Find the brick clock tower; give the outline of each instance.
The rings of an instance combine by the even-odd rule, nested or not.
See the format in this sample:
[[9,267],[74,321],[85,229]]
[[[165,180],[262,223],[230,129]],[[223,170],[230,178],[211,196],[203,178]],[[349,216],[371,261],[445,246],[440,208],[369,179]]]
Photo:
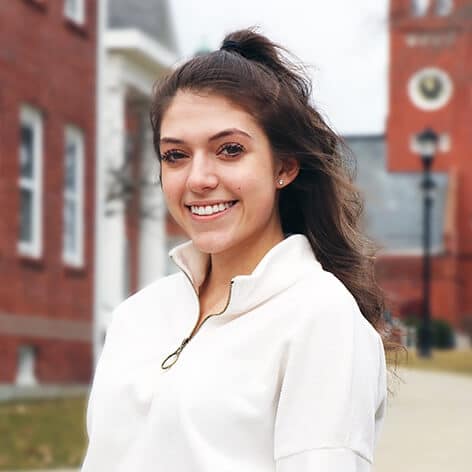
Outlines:
[[433,172],[443,172],[448,174],[448,186],[444,233],[444,251],[434,256],[433,266],[432,305],[433,317],[446,318],[460,329],[465,323],[470,324],[472,316],[472,0],[390,0],[390,64],[389,87],[389,114],[387,126],[387,163],[389,172],[418,172],[422,170],[421,160],[415,150],[415,135],[429,125],[440,135],[439,148],[433,164]]

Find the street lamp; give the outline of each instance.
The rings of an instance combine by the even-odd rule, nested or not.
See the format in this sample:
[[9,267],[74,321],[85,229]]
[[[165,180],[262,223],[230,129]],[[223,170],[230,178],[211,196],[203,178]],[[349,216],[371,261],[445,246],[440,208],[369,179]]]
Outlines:
[[422,161],[423,169],[423,177],[421,187],[423,191],[423,321],[419,328],[418,339],[418,355],[421,357],[431,357],[431,344],[432,338],[430,301],[431,275],[431,259],[430,255],[431,237],[431,212],[433,204],[433,197],[432,192],[435,187],[435,184],[431,176],[431,169],[437,149],[438,141],[438,135],[432,128],[427,127],[416,136],[416,141],[417,149]]

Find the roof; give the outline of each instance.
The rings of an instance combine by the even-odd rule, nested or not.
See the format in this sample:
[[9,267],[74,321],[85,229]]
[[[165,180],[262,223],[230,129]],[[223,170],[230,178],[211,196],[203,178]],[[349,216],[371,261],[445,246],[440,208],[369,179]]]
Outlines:
[[178,50],[176,38],[173,25],[171,12],[167,0],[108,0],[108,29],[137,29],[150,36],[157,42],[174,54],[178,54]]
[[[422,222],[423,200],[422,191],[420,185],[422,174],[415,172],[388,172],[386,168],[386,144],[384,135],[352,136],[345,137],[346,142],[357,158],[357,171],[356,182],[363,193],[365,200],[364,221],[366,233],[384,248],[385,252],[394,253],[420,253],[422,249]],[[444,173],[433,172],[432,176],[436,184],[431,223],[432,235],[431,246],[434,251],[443,250],[444,240],[443,233],[448,181],[448,175]]]

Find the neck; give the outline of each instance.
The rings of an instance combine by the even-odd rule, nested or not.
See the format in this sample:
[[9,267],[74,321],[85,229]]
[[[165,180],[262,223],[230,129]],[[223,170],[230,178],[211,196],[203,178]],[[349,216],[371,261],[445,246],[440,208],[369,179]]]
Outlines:
[[205,285],[213,287],[228,287],[232,278],[238,275],[250,275],[260,261],[269,250],[284,239],[283,233],[280,226],[274,231],[266,231],[263,237],[256,235],[249,241],[245,241],[244,244],[240,245],[222,253],[211,255],[210,266],[210,270]]

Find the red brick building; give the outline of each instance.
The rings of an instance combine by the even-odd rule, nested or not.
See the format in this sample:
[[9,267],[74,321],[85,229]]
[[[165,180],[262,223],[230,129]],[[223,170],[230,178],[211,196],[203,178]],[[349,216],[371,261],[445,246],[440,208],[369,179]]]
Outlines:
[[93,365],[91,346],[93,312],[96,104],[97,0],[16,0],[0,2],[0,154],[1,158],[0,197],[2,212],[0,227],[0,383],[89,382]]
[[[432,317],[448,320],[459,330],[472,323],[472,79],[472,0],[392,0],[390,6],[390,43],[389,112],[387,127],[387,168],[390,173],[420,173],[422,169],[421,161],[415,150],[415,135],[426,127],[432,127],[440,136],[439,147],[432,170],[447,175],[447,189],[442,232],[443,242],[442,249],[434,254],[432,265]],[[379,264],[379,276],[383,285],[391,296],[400,314],[421,314],[421,255],[400,254],[393,256],[384,256]]]

